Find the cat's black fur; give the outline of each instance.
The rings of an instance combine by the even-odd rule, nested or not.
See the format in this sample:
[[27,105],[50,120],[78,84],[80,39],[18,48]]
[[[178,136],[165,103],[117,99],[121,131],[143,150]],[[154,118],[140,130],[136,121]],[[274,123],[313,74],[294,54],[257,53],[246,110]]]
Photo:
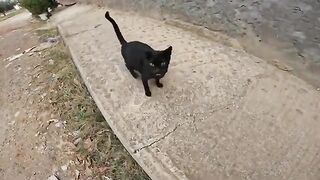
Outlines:
[[105,15],[105,18],[110,21],[121,44],[121,53],[125,61],[126,66],[129,71],[134,78],[138,77],[136,71],[140,73],[144,88],[146,96],[151,96],[151,92],[148,85],[148,79],[155,79],[157,87],[161,88],[164,85],[160,81],[164,76],[168,70],[169,65],[171,57],[172,49],[171,45],[165,50],[161,51],[157,51],[153,49],[148,45],[144,43],[136,41],[127,42],[122,35],[118,26],[114,20],[110,16],[108,10]]

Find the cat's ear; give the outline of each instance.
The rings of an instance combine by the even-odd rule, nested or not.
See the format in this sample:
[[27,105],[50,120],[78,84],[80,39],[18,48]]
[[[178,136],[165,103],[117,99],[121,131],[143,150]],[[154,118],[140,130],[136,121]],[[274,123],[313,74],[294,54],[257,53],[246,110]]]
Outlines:
[[147,52],[146,53],[146,58],[147,60],[151,60],[153,56],[153,53],[149,51]]
[[169,46],[166,50],[168,53],[169,51],[171,55],[172,51],[172,46]]
[[170,56],[172,53],[172,46],[170,46],[165,50],[163,51],[165,54]]

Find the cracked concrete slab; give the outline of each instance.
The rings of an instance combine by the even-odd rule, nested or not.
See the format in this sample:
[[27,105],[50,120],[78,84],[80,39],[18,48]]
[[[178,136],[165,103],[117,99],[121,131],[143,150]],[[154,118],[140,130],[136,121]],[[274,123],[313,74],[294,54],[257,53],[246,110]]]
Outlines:
[[92,96],[111,127],[129,152],[153,179],[287,179],[320,179],[319,130],[320,94],[313,87],[296,77],[242,51],[227,47],[179,28],[167,25],[163,22],[124,12],[110,10],[111,15],[117,21],[126,40],[139,40],[147,43],[156,49],[164,49],[169,45],[173,45],[173,54],[169,72],[163,80],[164,88],[159,90],[150,80],[152,95],[150,99],[144,95],[142,83],[138,80],[133,79],[125,67],[120,52],[120,46],[111,25],[104,18],[105,9],[99,9],[88,6],[74,6],[59,13],[52,18],[53,23],[57,24],[72,54],[74,61]]

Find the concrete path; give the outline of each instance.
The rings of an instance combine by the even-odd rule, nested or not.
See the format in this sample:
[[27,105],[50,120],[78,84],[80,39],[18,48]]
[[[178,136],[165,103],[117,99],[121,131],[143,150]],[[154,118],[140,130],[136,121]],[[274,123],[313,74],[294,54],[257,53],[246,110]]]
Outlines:
[[206,180],[251,179],[261,180],[282,179],[311,180],[320,178],[320,93],[303,81],[266,63],[262,60],[237,50],[220,45],[191,33],[165,24],[161,22],[132,14],[110,10],[111,16],[115,18],[127,40],[139,40],[147,43],[156,49],[164,49],[169,45],[173,45],[173,55],[169,72],[163,81],[165,88],[159,89],[150,82],[153,95],[150,99],[144,95],[142,83],[138,80],[133,79],[125,67],[120,52],[120,46],[111,25],[104,18],[105,9],[97,9],[86,6],[75,6],[59,13],[53,17],[53,22],[59,25],[60,30],[70,48],[75,62],[88,88],[100,109],[110,125],[127,149],[152,178],[161,180],[182,179]]

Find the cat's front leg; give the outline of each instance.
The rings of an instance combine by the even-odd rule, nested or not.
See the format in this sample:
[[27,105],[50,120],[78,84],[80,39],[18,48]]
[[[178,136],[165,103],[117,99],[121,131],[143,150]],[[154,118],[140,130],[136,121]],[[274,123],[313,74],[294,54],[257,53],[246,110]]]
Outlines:
[[157,87],[162,88],[164,86],[162,85],[164,84],[160,83],[160,79],[156,79],[156,83]]
[[151,92],[149,88],[148,81],[148,79],[144,78],[142,78],[143,86],[144,86],[145,94],[146,96],[151,97]]

